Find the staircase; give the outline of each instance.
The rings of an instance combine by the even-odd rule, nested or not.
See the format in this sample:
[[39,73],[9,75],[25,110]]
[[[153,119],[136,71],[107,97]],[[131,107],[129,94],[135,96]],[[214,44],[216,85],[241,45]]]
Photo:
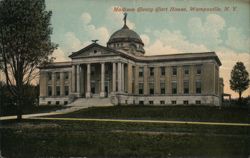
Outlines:
[[68,113],[76,111],[82,109],[90,107],[107,106],[113,106],[112,102],[111,104],[110,98],[80,98],[71,103],[66,106],[70,108],[68,108],[60,110],[55,111],[58,113]]
[[89,107],[102,106],[111,106],[113,105],[110,100],[110,98],[80,98],[78,99],[73,102],[67,105],[70,106],[85,107],[85,108]]

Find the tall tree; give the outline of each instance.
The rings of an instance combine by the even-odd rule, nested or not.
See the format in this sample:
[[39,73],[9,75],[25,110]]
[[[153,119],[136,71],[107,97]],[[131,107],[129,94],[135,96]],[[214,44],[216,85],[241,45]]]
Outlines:
[[230,87],[233,90],[238,93],[239,93],[239,101],[241,101],[242,94],[249,86],[249,75],[244,65],[245,64],[241,62],[237,62],[235,66],[233,68],[231,72]]
[[54,49],[56,49],[57,45],[51,42],[50,36],[52,33],[52,28],[50,22],[52,11],[45,11],[45,0],[0,0],[0,49],[1,55],[3,59],[2,69],[5,75],[6,83],[10,91],[15,98],[17,107],[17,118],[20,119],[22,118],[22,109],[24,101],[24,97],[25,85],[30,84],[30,83],[34,77],[34,73],[36,70],[37,66],[50,62],[52,60],[51,55]]

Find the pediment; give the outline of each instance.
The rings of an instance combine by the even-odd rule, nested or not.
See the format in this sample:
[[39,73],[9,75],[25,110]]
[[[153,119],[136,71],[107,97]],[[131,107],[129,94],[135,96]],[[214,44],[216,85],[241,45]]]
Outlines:
[[119,55],[119,53],[112,49],[99,45],[95,43],[94,43],[90,45],[89,45],[86,47],[76,52],[73,53],[68,57],[73,58],[80,58],[85,57],[106,56],[110,56]]

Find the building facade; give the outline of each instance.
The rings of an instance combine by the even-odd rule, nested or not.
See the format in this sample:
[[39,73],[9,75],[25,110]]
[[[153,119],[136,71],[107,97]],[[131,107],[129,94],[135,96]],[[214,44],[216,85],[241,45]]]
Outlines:
[[39,105],[58,104],[68,104],[80,98],[94,98],[98,100],[100,98],[109,98],[111,103],[115,105],[129,105],[133,104],[156,105],[172,105],[177,104],[181,105],[194,104],[210,105],[219,106],[221,103],[221,98],[223,91],[223,81],[219,76],[219,68],[222,64],[215,52],[191,53],[167,55],[145,56],[144,44],[138,34],[132,30],[128,28],[125,22],[123,27],[119,30],[112,34],[106,46],[102,46],[94,42],[86,47],[70,55],[71,62],[59,62],[50,64],[40,68],[40,98]]

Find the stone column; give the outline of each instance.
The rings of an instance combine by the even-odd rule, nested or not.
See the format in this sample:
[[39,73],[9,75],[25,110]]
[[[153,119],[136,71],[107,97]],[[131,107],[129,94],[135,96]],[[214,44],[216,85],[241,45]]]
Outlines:
[[122,82],[121,84],[122,76],[122,71],[121,73],[122,69],[121,71],[122,67],[120,61],[118,64],[118,92],[121,92],[122,88],[122,84],[121,86]]
[[64,96],[65,95],[64,92],[65,91],[64,86],[64,72],[60,72],[60,96]]
[[148,68],[146,64],[144,67],[144,82],[143,80],[144,84],[144,89],[143,87],[144,91],[144,95],[147,95],[148,93]]
[[139,86],[138,82],[139,74],[139,67],[137,64],[135,67],[135,73],[134,80],[134,84],[135,94],[139,94]]
[[40,97],[44,97],[47,96],[47,89],[48,85],[47,82],[48,78],[47,77],[47,73],[43,71],[40,71],[40,77],[39,81],[40,89]]
[[133,78],[132,69],[132,64],[128,63],[128,78],[127,76],[128,84],[128,93],[131,94],[132,94],[132,76]]
[[91,77],[91,65],[89,64],[87,64],[87,84],[86,82],[87,85],[86,98],[90,98],[91,96],[91,81],[90,83]]
[[182,66],[178,66],[177,69],[177,94],[183,94],[183,67]]
[[71,83],[72,88],[72,92],[75,92],[76,91],[75,82],[75,65],[72,65],[72,75],[71,80],[72,78],[72,85]]
[[52,72],[52,96],[56,96],[56,73],[54,72]]
[[160,76],[158,75],[160,75],[159,71],[159,67],[155,67],[154,70],[154,81],[155,85],[154,83],[155,94],[160,94]]
[[165,93],[170,94],[172,93],[172,84],[171,86],[172,82],[171,79],[172,81],[171,77],[172,79],[171,67],[167,66],[165,69],[165,74],[166,72],[165,76],[166,78],[166,82],[167,92]]
[[76,90],[78,97],[80,94],[80,65],[77,65],[77,74],[76,72],[77,79],[76,84],[77,82],[76,86],[77,84]]
[[189,80],[189,84],[190,94],[195,94],[195,81],[196,83],[195,78],[196,73],[195,75],[195,69],[194,65],[191,65],[190,67]]
[[113,70],[112,75],[112,84],[113,92],[116,92],[116,63],[113,63],[113,65],[112,72]]
[[101,88],[100,97],[105,97],[105,63],[101,63]]
[[121,63],[121,91],[124,92],[124,63]]

